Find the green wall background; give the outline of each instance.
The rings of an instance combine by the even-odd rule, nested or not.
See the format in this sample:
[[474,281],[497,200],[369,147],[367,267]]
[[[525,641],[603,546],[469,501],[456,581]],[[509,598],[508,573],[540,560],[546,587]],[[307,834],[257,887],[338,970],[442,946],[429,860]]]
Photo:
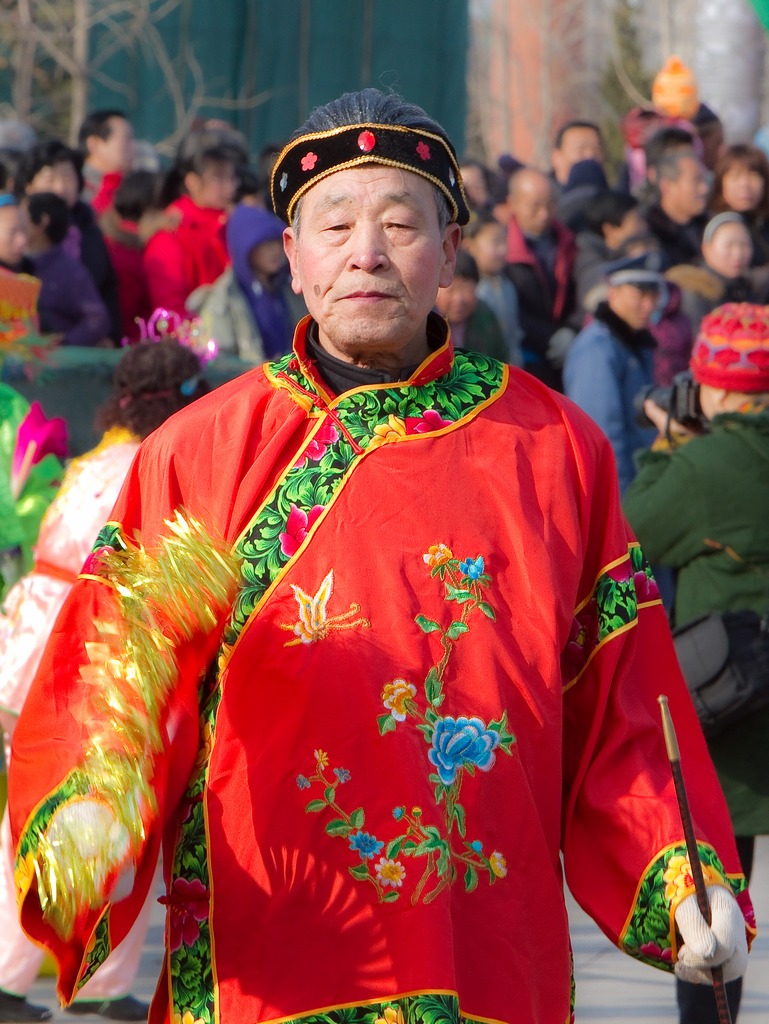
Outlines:
[[[468,28],[468,0],[209,0],[187,0],[156,25],[188,104],[196,89],[193,68],[197,65],[206,96],[231,100],[260,96],[262,101],[245,109],[229,109],[211,104],[201,108],[200,116],[224,118],[245,133],[255,153],[267,142],[282,142],[315,106],[329,101],[342,92],[369,86],[390,89],[421,105],[446,128],[460,151],[463,147],[466,109],[465,81]],[[156,142],[170,134],[176,125],[173,102],[149,39],[143,39],[130,51],[117,54],[102,68],[107,76],[127,86],[128,94],[109,88],[100,74],[91,84],[89,108],[115,106],[127,110],[138,136]],[[90,44],[98,48],[107,41],[95,30]]]

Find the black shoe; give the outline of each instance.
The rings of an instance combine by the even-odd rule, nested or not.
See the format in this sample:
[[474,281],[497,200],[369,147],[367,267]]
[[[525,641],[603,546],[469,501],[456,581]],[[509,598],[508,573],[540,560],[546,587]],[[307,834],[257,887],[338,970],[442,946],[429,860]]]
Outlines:
[[53,1015],[52,1011],[45,1007],[29,1003],[25,997],[12,994],[0,989],[0,1024],[24,1022],[48,1021]]
[[147,1021],[149,1010],[149,1004],[141,1001],[130,995],[118,999],[101,1001],[95,1000],[79,1000],[66,1007],[66,1012],[72,1015],[81,1016],[91,1014],[96,1015],[106,1020],[128,1022],[142,1022]]

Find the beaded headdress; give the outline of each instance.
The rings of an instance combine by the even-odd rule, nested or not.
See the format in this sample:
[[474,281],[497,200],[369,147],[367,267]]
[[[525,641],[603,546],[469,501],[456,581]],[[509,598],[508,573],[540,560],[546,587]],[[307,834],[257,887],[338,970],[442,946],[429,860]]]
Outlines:
[[367,164],[379,164],[411,171],[428,180],[442,192],[448,203],[453,220],[463,226],[469,220],[469,213],[455,151],[446,138],[432,132],[395,125],[362,123],[308,134],[291,141],[278,156],[271,178],[271,196],[275,212],[288,223],[292,221],[297,203],[314,184],[337,171]]

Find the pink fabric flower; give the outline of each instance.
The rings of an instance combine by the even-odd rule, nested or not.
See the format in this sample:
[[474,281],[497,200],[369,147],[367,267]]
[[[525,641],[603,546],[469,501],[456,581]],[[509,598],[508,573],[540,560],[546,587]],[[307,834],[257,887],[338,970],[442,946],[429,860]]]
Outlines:
[[209,909],[209,892],[199,879],[178,878],[174,881],[170,896],[161,902],[169,904],[170,914],[170,948],[172,952],[178,950],[182,944],[190,946],[197,940],[200,934],[200,922],[207,920]]
[[599,622],[597,602],[593,598],[573,620],[569,639],[564,649],[562,660],[562,673],[564,680],[568,682],[577,676],[584,667],[591,653],[597,645],[599,638]]
[[312,170],[317,162],[318,158],[317,154],[309,151],[301,160],[301,169],[306,172]]
[[420,158],[424,161],[429,160],[431,155],[429,146],[422,140],[418,144],[416,148],[418,154]]
[[333,423],[327,422],[318,430],[312,439],[308,444],[299,460],[297,461],[297,465],[303,464],[306,458],[312,461],[319,461],[326,452],[329,446],[339,440],[339,433]]
[[666,963],[672,962],[672,949],[669,947],[663,950],[655,942],[649,942],[641,945],[640,950],[641,954],[648,958],[660,961]]
[[12,462],[11,481],[12,490],[16,498],[20,495],[32,468],[50,453],[63,460],[67,454],[67,428],[64,419],[56,417],[49,419],[45,416],[39,403],[35,401],[31,405],[29,412],[19,425],[17,432],[17,439]]
[[102,568],[102,557],[106,554],[112,553],[114,549],[106,545],[97,549],[89,554],[86,559],[81,570],[81,573],[93,575],[98,575]]
[[452,420],[443,419],[438,411],[433,409],[429,409],[424,411],[420,417],[406,417],[405,422],[407,434],[419,434],[438,430],[453,424]]
[[634,573],[634,584],[638,602],[645,602],[655,600],[660,597],[659,590],[653,577],[649,577],[642,569]]
[[281,550],[286,557],[292,557],[302,544],[316,520],[324,510],[324,505],[314,505],[308,513],[292,503],[291,510],[286,523],[285,531],[279,534]]

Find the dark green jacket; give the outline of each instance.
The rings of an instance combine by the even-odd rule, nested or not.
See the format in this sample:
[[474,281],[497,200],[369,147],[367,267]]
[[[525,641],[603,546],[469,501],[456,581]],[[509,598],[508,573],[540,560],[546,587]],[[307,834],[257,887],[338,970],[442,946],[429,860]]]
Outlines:
[[[639,459],[639,472],[623,498],[624,510],[649,560],[678,569],[675,608],[676,625],[709,611],[750,609],[769,613],[769,411],[752,414],[725,413],[712,420],[712,433],[693,440],[670,454],[646,451]],[[729,806],[736,835],[769,834],[769,708],[734,725],[709,745]]]

